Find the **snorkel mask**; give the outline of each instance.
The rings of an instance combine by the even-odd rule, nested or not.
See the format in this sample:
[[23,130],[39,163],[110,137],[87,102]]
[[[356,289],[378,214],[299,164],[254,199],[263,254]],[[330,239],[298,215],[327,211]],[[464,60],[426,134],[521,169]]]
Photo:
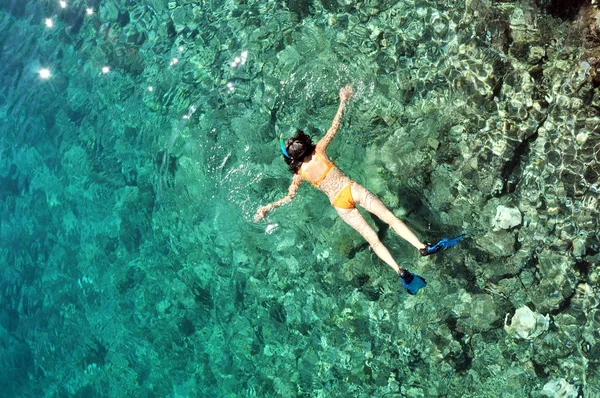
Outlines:
[[292,157],[287,153],[286,147],[285,149],[284,137],[284,133],[280,134],[280,147],[282,152],[285,157],[290,158]]

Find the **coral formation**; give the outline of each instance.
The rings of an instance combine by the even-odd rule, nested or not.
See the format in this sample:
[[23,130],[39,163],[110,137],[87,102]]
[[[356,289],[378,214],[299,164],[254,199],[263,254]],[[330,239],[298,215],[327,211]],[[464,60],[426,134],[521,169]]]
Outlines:
[[509,314],[506,315],[505,320],[504,328],[508,334],[516,338],[528,340],[538,337],[543,333],[549,329],[549,317],[534,312],[526,306],[517,309],[511,320],[510,325],[507,325],[507,321]]
[[545,384],[541,392],[541,394],[547,397],[552,398],[576,398],[578,395],[578,393],[574,386],[570,384],[564,379],[559,379],[557,380],[552,380]]
[[502,229],[510,229],[520,225],[522,221],[521,213],[518,208],[511,208],[501,205],[496,208],[496,214],[492,222],[492,229],[496,231]]

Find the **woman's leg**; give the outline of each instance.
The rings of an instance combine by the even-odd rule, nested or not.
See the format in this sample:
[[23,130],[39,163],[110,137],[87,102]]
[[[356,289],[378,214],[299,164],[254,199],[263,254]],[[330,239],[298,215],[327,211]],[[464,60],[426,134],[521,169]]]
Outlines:
[[383,203],[378,197],[359,184],[353,183],[351,187],[351,190],[355,203],[361,206],[368,211],[374,214],[392,227],[397,234],[408,242],[413,246],[418,249],[424,248],[425,246],[404,223],[395,216]]
[[337,212],[344,221],[362,235],[369,244],[373,250],[381,259],[383,261],[398,273],[400,271],[401,267],[397,264],[388,250],[379,239],[376,233],[366,221],[360,212],[356,208],[350,209],[345,209],[334,207]]

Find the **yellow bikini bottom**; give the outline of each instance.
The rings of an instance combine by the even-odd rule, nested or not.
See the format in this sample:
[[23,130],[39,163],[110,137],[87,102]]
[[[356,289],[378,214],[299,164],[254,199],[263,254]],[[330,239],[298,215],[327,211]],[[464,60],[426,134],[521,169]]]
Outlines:
[[346,209],[355,209],[355,202],[352,195],[351,191],[351,187],[354,182],[353,181],[345,187],[336,197],[332,203],[334,207]]

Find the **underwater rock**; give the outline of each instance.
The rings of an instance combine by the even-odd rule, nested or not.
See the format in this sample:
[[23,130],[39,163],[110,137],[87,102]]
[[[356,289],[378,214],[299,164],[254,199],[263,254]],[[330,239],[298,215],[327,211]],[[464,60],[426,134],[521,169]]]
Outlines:
[[[591,286],[586,283],[582,283],[577,286],[575,297],[574,295],[570,311],[576,318],[575,327],[577,328],[575,332],[570,334],[579,341],[583,340],[582,351],[588,358],[589,362],[600,363],[600,346],[597,344],[589,344],[600,340],[600,308],[598,308],[600,304],[600,298]],[[569,332],[566,327],[559,326],[563,333]],[[581,331],[581,324],[585,325]]]
[[517,208],[511,208],[501,205],[499,205],[496,210],[496,215],[492,222],[492,227],[494,231],[499,231],[500,229],[504,229],[508,230],[521,224],[522,220],[522,216],[520,210]]
[[485,331],[490,330],[495,322],[501,319],[501,315],[496,312],[497,306],[492,296],[487,294],[483,294],[469,295],[465,293],[461,295],[461,303],[457,303],[457,305],[454,309],[455,313],[460,314],[461,319],[459,319],[458,324],[459,328],[466,331],[476,330],[477,331]]
[[116,5],[111,3],[112,2],[107,2],[104,6],[100,8],[100,16],[103,21],[112,21],[116,20],[119,14],[119,11]]
[[536,23],[536,17],[534,12],[531,8],[515,7],[515,8],[509,18],[510,26],[510,35],[513,41],[513,45],[521,45],[533,42],[539,39],[539,30],[535,29]]
[[552,380],[545,384],[541,392],[541,394],[547,397],[552,398],[577,398],[577,391],[573,385],[569,384],[566,380],[561,378],[562,379],[558,379]]
[[569,253],[556,252],[545,249],[538,255],[538,263],[537,267],[541,276],[539,285],[535,286],[530,294],[531,300],[538,309],[542,311],[550,311],[559,307],[574,291],[577,278],[574,269],[574,263],[575,261]]
[[[18,340],[11,332],[0,325],[0,341],[4,347],[10,347],[10,349],[5,349],[0,352],[0,361],[5,369],[0,375],[0,382],[3,387],[4,394],[12,395],[13,390],[15,395],[18,395],[17,390],[23,384],[27,378],[28,372],[33,370],[35,362],[34,355],[28,345],[23,342]],[[11,364],[11,366],[4,365]]]
[[600,87],[600,61],[600,9],[597,3],[590,2],[590,4],[586,4],[583,11],[584,39],[585,56],[588,63],[587,73],[594,87]]
[[173,9],[171,13],[171,18],[173,22],[176,32],[179,33],[187,27],[192,30],[197,27],[194,21],[194,8],[189,6],[181,6]]
[[459,184],[452,172],[448,167],[437,167],[430,175],[431,184],[428,188],[427,200],[431,208],[442,209],[449,210],[456,204],[456,188]]
[[508,231],[491,231],[483,236],[476,238],[476,242],[479,247],[495,257],[507,257],[511,255],[515,252],[515,234]]
[[546,54],[545,55],[545,50],[543,47],[539,46],[533,46],[529,49],[528,58],[528,62],[531,64],[536,64],[540,62]]
[[580,258],[585,255],[586,250],[585,249],[585,240],[580,238],[576,238],[572,243],[573,243],[573,256],[576,258]]
[[596,255],[591,257],[591,261],[589,256],[587,259],[591,265],[588,274],[588,281],[590,284],[594,284],[596,285],[600,284],[600,262],[598,259],[598,254]]
[[508,334],[515,338],[529,340],[536,338],[548,330],[549,324],[549,315],[544,316],[538,313],[534,312],[525,305],[517,310],[511,320],[511,324],[507,326],[507,321],[509,314],[506,315],[504,328]]

